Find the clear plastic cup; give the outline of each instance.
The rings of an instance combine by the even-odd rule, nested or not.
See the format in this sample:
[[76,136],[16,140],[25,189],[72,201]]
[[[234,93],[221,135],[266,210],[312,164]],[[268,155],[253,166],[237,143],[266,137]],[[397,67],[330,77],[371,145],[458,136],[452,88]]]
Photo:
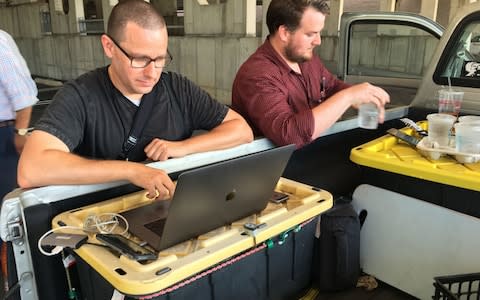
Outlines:
[[479,123],[480,125],[480,116],[474,115],[465,115],[467,116],[462,116],[458,118],[458,122],[463,123],[473,123],[471,122]]
[[461,153],[476,154],[480,154],[480,124],[474,123],[470,123],[457,123],[454,125],[455,129],[455,133],[456,151]]
[[365,129],[376,129],[378,126],[378,122],[379,112],[377,106],[373,103],[365,103],[360,105],[359,104],[358,122],[358,126]]
[[456,121],[456,117],[452,115],[441,113],[436,113],[427,115],[428,125],[428,140],[432,143],[438,143],[438,146],[444,147],[448,147],[449,143],[450,131],[453,126],[454,122]]
[[450,115],[458,116],[460,111],[462,102],[463,100],[464,92],[451,90],[452,89],[443,89],[438,91],[438,112],[441,113],[452,114]]

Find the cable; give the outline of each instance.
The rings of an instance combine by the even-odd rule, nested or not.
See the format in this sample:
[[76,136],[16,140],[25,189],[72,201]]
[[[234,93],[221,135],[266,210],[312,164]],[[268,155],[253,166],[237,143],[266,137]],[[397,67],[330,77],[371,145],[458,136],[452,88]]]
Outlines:
[[90,233],[96,233],[109,234],[113,232],[119,225],[121,219],[124,224],[124,230],[118,234],[124,235],[128,232],[129,226],[128,221],[122,215],[115,213],[102,213],[98,215],[91,215],[86,218],[83,223],[83,227],[69,226],[63,226],[51,229],[42,235],[39,239],[37,245],[39,250],[42,254],[47,256],[51,256],[55,255],[59,253],[63,250],[63,246],[57,246],[50,252],[43,250],[42,246],[42,242],[45,237],[54,232],[59,230],[68,229],[81,230],[79,231]]
[[63,247],[59,246],[57,246],[50,252],[43,250],[41,243],[44,238],[53,232],[65,229],[69,229],[80,230],[83,232],[83,228],[79,227],[71,226],[63,226],[55,228],[49,230],[40,237],[37,243],[37,246],[40,252],[44,255],[48,256],[52,256],[58,254],[62,249],[63,251]]
[[104,213],[97,215],[90,215],[85,219],[83,229],[88,232],[96,232],[104,234],[108,234],[113,232],[117,227],[120,223],[119,218],[124,223],[125,227],[123,231],[119,234],[123,235],[128,232],[129,226],[128,221],[122,215],[115,213]]

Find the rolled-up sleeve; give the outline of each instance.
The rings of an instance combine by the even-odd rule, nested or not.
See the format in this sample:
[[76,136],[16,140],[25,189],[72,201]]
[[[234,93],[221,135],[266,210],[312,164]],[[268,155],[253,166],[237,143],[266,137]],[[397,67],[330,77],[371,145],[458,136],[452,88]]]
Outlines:
[[[25,60],[20,53],[13,39],[4,32],[0,32],[0,103],[2,107],[10,107],[11,111],[8,113],[14,112],[35,104],[38,100],[37,96],[38,92],[36,85],[32,78]],[[11,117],[5,116],[0,116],[0,119],[5,118],[9,119]],[[5,110],[2,114],[7,113]]]

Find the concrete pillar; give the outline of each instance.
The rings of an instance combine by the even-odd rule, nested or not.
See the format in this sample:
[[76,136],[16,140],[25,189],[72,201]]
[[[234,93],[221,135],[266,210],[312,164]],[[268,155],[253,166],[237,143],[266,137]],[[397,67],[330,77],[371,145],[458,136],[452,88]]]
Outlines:
[[74,14],[74,18],[72,21],[72,28],[76,28],[76,32],[80,32],[80,25],[79,20],[85,20],[85,12],[83,0],[75,0],[74,3],[74,10],[72,11],[70,7],[71,14],[72,13]]
[[324,37],[325,36],[334,36],[338,35],[339,26],[340,22],[341,15],[343,12],[343,0],[331,0],[329,4],[330,8],[330,15],[326,17],[325,26],[323,32]]
[[422,0],[421,3],[420,14],[433,20],[436,20],[437,18],[438,4],[438,0]]
[[[256,36],[256,0],[245,0],[241,1],[235,0],[230,0],[221,5],[225,8],[222,13],[223,26],[224,28],[223,33],[228,34],[242,36],[248,36],[252,37]],[[209,5],[212,6],[221,6],[219,5]],[[204,8],[207,6],[203,6]]]
[[256,0],[246,0],[246,4],[245,11],[246,9],[245,16],[245,35],[248,36],[252,36],[252,37],[256,36]]
[[414,0],[397,0],[395,6],[395,11],[408,12],[420,14],[421,11],[422,1]]
[[268,36],[269,32],[268,28],[266,24],[266,16],[269,4],[271,3],[271,0],[263,0],[262,3],[262,10],[263,14],[262,19],[262,42]]
[[[217,35],[224,34],[225,24],[224,16],[225,12],[225,3],[201,5],[195,0],[184,0],[184,29],[186,35],[193,34],[193,35],[200,34]],[[234,5],[239,3],[233,3]]]
[[[439,9],[437,14],[441,17],[441,18],[436,21],[446,27],[455,15],[457,13],[458,9],[466,5],[469,5],[471,0],[455,0],[445,1],[439,0]],[[446,12],[442,12],[443,6],[448,7]]]
[[172,16],[176,15],[177,9],[177,1],[175,0],[152,0],[151,3],[160,11],[163,16]]
[[102,8],[104,23],[104,31],[107,32],[108,19],[109,19],[111,12],[113,8],[118,2],[117,0],[112,0],[108,1],[102,1]]
[[397,0],[387,0],[385,1],[380,1],[380,11],[393,12],[395,11],[396,1]]
[[452,10],[451,1],[449,0],[439,0],[438,3],[437,13],[436,20],[437,22],[445,27],[449,24],[450,16],[451,18],[450,14]]
[[468,0],[451,0],[451,12],[452,10],[453,14],[452,16],[452,12],[451,14],[451,18],[452,17],[458,9],[464,6],[469,4]]

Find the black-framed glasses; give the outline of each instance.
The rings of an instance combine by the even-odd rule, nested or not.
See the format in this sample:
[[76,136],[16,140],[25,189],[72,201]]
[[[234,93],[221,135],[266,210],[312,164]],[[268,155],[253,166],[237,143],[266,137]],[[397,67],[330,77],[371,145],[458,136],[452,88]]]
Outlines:
[[173,58],[167,48],[167,55],[164,57],[158,57],[154,59],[152,59],[149,57],[136,57],[132,56],[125,51],[113,38],[107,35],[120,51],[130,60],[130,64],[132,68],[144,68],[148,66],[151,62],[155,62],[154,63],[155,68],[163,68],[169,65],[171,62]]

